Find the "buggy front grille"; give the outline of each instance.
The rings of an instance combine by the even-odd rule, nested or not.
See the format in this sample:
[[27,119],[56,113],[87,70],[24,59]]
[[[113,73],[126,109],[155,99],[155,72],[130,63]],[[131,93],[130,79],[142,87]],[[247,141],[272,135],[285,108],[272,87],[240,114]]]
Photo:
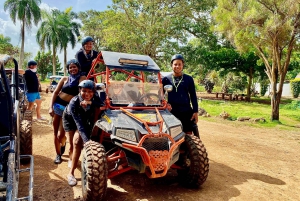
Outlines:
[[143,149],[144,147],[149,153],[152,150],[157,150],[162,151],[166,150],[169,151],[170,147],[169,141],[167,137],[149,137],[151,138],[146,138],[142,145]]

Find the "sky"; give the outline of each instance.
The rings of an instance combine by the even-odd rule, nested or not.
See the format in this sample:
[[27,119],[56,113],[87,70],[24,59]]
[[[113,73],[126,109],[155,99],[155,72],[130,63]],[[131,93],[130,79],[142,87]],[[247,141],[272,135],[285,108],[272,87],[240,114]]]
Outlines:
[[[85,11],[93,9],[93,10],[102,11],[106,10],[108,6],[112,4],[112,0],[51,0],[42,0],[40,6],[41,9],[50,9],[54,8],[58,9],[62,11],[67,8],[72,6],[72,11],[76,12]],[[20,24],[17,20],[15,25],[10,18],[8,11],[4,12],[4,4],[5,0],[0,0],[0,34],[2,34],[6,37],[10,37],[11,39],[10,43],[14,46],[21,47]],[[38,27],[34,25],[30,30],[26,29],[25,34],[25,52],[32,52],[32,58],[33,60],[40,48],[36,41],[36,34]],[[67,60],[73,59],[75,57],[75,53],[80,49],[82,43],[78,43],[74,48],[68,47],[67,52]],[[63,51],[57,53],[60,61],[63,67]]]

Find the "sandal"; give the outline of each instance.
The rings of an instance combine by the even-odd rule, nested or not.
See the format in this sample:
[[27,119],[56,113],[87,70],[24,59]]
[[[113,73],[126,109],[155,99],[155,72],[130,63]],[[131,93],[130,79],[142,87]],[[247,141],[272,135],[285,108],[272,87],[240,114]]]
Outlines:
[[75,177],[74,176],[69,174],[67,177],[68,183],[71,187],[72,185],[72,187],[77,185],[77,181]]
[[41,118],[37,118],[33,121],[46,121],[47,119],[43,117],[39,117]]

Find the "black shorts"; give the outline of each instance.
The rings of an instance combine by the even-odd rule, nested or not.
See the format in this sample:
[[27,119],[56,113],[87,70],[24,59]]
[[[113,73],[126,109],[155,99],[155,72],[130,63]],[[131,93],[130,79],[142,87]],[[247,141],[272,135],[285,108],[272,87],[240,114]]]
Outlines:
[[77,129],[76,123],[75,122],[72,116],[73,115],[70,115],[65,112],[64,112],[62,116],[63,127],[66,132],[72,131],[76,131]]
[[186,132],[191,132],[193,131],[193,127],[195,123],[194,124],[194,120],[191,121],[191,119],[193,115],[193,111],[181,112],[173,112],[171,111],[173,115],[181,121],[183,127],[183,131]]

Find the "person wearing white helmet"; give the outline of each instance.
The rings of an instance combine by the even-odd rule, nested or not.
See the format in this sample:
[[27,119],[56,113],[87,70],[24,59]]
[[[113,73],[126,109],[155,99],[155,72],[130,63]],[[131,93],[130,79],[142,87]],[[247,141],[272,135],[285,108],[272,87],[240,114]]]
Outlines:
[[95,116],[99,115],[98,110],[103,110],[105,109],[103,101],[96,95],[95,84],[92,80],[85,80],[79,83],[79,94],[73,98],[65,109],[63,115],[63,126],[66,132],[70,133],[70,132],[74,133],[73,142],[73,153],[72,157],[70,170],[67,176],[69,186],[74,186],[78,183],[74,176],[74,172],[78,162],[81,152],[82,147],[86,142],[90,140],[90,136],[95,122]]
[[171,113],[181,121],[183,127],[183,131],[188,134],[192,134],[194,132],[195,135],[199,137],[198,128],[196,132],[194,130],[197,125],[198,119],[198,103],[197,99],[195,86],[194,81],[192,77],[188,75],[183,73],[184,59],[181,54],[175,54],[171,60],[171,64],[173,73],[167,76],[162,79],[163,86],[168,85],[173,85],[173,90],[168,93],[168,102],[171,106]]

